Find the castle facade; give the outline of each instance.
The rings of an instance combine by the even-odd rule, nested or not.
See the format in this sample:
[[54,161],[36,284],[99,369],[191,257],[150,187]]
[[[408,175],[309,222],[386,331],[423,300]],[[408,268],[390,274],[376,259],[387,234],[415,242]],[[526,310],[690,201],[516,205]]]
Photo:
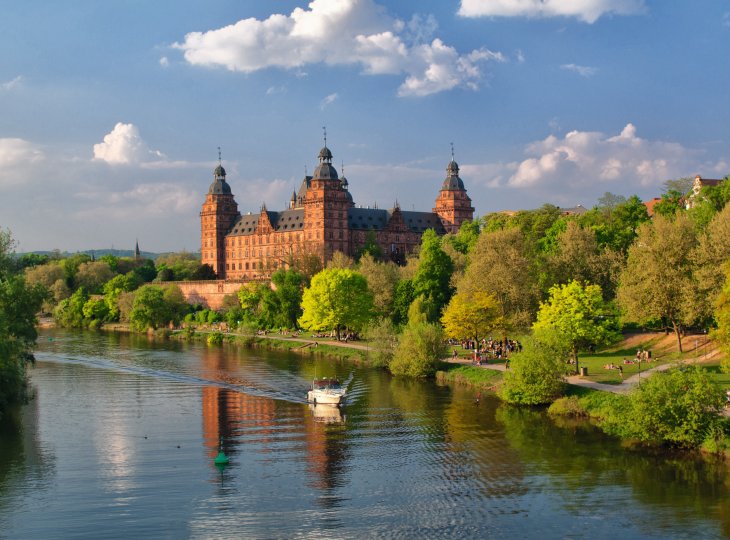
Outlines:
[[221,279],[243,281],[266,279],[277,269],[289,267],[297,258],[314,254],[326,263],[337,250],[352,257],[368,243],[375,243],[389,259],[403,263],[405,256],[417,247],[425,230],[433,229],[439,234],[457,232],[462,223],[473,218],[474,209],[459,174],[459,168],[453,157],[446,168],[447,174],[431,211],[404,211],[397,204],[389,210],[356,207],[350,193],[348,179],[339,176],[332,164],[332,154],[325,144],[319,153],[319,162],[312,175],[304,178],[298,191],[293,193],[288,208],[280,211],[269,211],[264,204],[259,213],[241,214],[226,178],[225,169],[219,164],[214,171],[214,178],[200,212],[202,264],[210,264]]

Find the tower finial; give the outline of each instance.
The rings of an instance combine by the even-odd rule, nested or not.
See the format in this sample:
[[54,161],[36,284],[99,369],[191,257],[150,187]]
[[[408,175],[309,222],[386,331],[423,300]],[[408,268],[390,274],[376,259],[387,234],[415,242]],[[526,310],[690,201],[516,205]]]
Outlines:
[[344,162],[342,159],[341,164],[341,173],[343,177],[345,176],[344,167]]
[[323,126],[323,130],[324,140],[324,145],[326,148],[327,144],[327,137],[326,126]]
[[450,143],[451,149],[451,153],[452,161],[454,161],[454,143],[452,142]]
[[306,178],[308,174],[307,166],[305,163],[304,167],[305,171],[305,178]]
[[218,153],[219,165],[222,165],[221,151],[221,147],[219,146],[216,148],[218,149]]

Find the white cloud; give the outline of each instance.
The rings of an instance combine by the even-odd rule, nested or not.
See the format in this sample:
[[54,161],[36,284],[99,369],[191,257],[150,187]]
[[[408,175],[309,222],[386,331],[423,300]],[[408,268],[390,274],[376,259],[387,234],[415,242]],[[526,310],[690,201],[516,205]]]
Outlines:
[[722,25],[728,27],[730,27],[730,12],[725,12],[722,17]]
[[137,219],[157,216],[162,217],[171,214],[181,214],[186,215],[196,210],[200,202],[201,194],[191,190],[187,190],[174,183],[144,183],[136,185],[125,191],[112,191],[107,189],[99,191],[82,191],[77,193],[75,197],[94,203],[85,205],[83,209],[77,211],[74,215],[79,218],[89,219],[93,218],[116,219],[122,220],[128,219],[130,215],[135,215]]
[[139,134],[138,128],[133,124],[125,124],[120,122],[116,124],[112,131],[104,136],[103,142],[93,145],[94,158],[114,165],[121,164],[126,164],[130,165],[150,161],[154,158],[160,159],[165,157],[158,151],[150,150]]
[[[19,185],[28,182],[28,171],[32,165],[45,159],[43,152],[34,144],[19,138],[0,138],[0,188]],[[23,173],[19,172],[21,167],[26,169]]]
[[20,86],[23,80],[23,76],[19,75],[12,79],[12,80],[0,83],[0,89],[7,91],[12,90]]
[[312,0],[307,9],[295,8],[290,15],[274,14],[264,20],[248,18],[222,28],[187,34],[183,43],[174,43],[174,47],[183,51],[185,60],[191,64],[203,66],[222,66],[229,70],[249,73],[272,67],[301,70],[306,65],[321,63],[329,65],[360,65],[364,73],[370,75],[405,75],[406,79],[397,92],[401,96],[422,96],[458,87],[477,88],[482,75],[479,63],[490,60],[505,61],[503,55],[483,48],[463,55],[438,39],[430,39],[437,26],[434,16],[414,16],[408,24],[390,18],[382,7],[369,0]]
[[551,187],[561,191],[619,182],[624,185],[657,186],[669,178],[682,176],[697,166],[697,152],[686,148],[677,143],[647,140],[637,137],[635,125],[628,123],[619,134],[611,137],[599,132],[571,131],[561,139],[553,135],[527,146],[527,153],[533,155],[522,161],[508,181],[509,186],[524,188],[536,186]]
[[518,63],[524,63],[525,61],[525,57],[523,51],[520,49],[518,49],[515,54],[516,55],[516,59]]
[[593,76],[598,70],[597,68],[585,66],[577,65],[572,63],[570,64],[564,64],[560,66],[561,69],[577,73],[581,76],[587,78]]
[[163,68],[167,68],[169,65],[169,59],[165,56],[164,56],[159,59],[159,63]]
[[592,23],[602,16],[610,14],[623,15],[630,15],[642,13],[645,9],[644,0],[462,0],[458,13],[460,16],[467,17],[497,16],[506,17],[574,17],[584,22]]
[[333,93],[328,95],[320,102],[320,110],[323,110],[328,106],[337,100],[339,96],[338,95],[337,93]]

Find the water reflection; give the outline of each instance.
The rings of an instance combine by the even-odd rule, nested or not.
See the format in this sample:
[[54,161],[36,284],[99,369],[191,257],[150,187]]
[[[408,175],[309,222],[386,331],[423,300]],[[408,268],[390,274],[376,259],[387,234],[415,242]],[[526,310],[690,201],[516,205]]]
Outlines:
[[[551,490],[568,494],[562,503],[568,511],[579,512],[586,508],[595,508],[604,518],[622,520],[624,516],[647,534],[670,534],[682,525],[691,525],[703,518],[718,519],[725,535],[730,534],[730,477],[727,463],[706,459],[699,455],[659,450],[625,448],[620,441],[605,436],[588,422],[551,422],[543,411],[499,405],[495,418],[504,426],[506,438],[523,460],[549,480]],[[637,505],[650,508],[654,517],[651,523],[643,522],[637,515]],[[606,490],[605,485],[613,486],[612,490]]]
[[[0,533],[19,538],[41,538],[55,535],[95,537],[101,529],[119,531],[119,536],[269,537],[563,537],[634,538],[681,537],[713,538],[728,533],[730,491],[726,466],[672,454],[629,450],[583,422],[553,422],[540,411],[510,408],[485,395],[478,403],[470,389],[392,378],[386,373],[318,358],[175,342],[149,342],[145,337],[58,331],[55,340],[43,342],[34,376],[41,396],[27,411],[32,417],[21,436],[0,438]],[[354,372],[348,403],[343,409],[310,406],[303,401],[314,374],[345,378]],[[37,494],[26,488],[36,460],[46,481],[36,483]],[[231,465],[217,469],[213,462],[221,441]],[[24,507],[44,509],[28,521]]]

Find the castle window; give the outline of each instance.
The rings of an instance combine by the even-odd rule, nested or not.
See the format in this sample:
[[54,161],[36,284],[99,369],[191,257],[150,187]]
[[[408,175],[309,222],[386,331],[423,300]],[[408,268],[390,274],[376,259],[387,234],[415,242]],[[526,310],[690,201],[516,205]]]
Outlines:
[[238,265],[238,269],[241,270],[242,268],[242,263],[239,262]]
[[247,261],[245,264],[245,269],[248,270],[249,270],[249,264]]

